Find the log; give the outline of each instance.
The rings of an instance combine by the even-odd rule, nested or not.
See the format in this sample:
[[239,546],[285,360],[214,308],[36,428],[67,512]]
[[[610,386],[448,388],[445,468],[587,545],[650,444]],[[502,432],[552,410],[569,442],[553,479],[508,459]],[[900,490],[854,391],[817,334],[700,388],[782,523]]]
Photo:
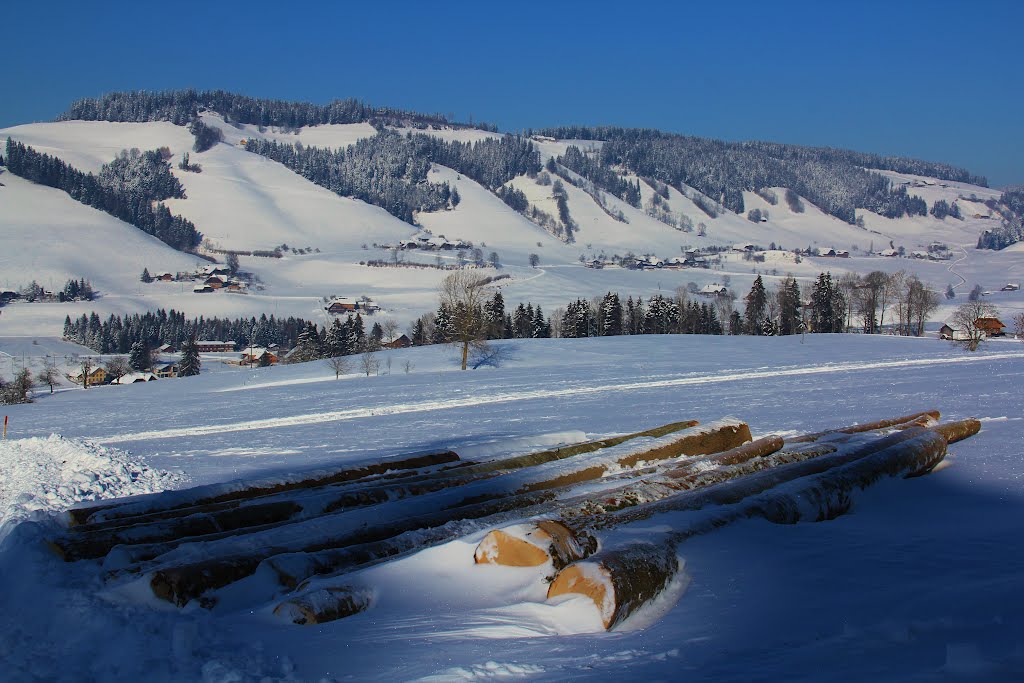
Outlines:
[[695,421],[672,423],[638,433],[517,457],[510,460],[475,464],[466,462],[464,466],[416,476],[416,472],[407,472],[402,481],[339,491],[337,483],[313,487],[299,497],[290,492],[264,495],[255,500],[245,499],[206,503],[129,518],[123,517],[76,527],[74,536],[53,541],[50,546],[66,561],[103,557],[118,545],[146,545],[130,552],[134,562],[152,559],[153,552],[169,550],[191,540],[210,541],[229,537],[241,530],[252,532],[263,531],[286,522],[293,522],[319,515],[430,493],[499,475],[502,471],[589,453],[623,443],[635,438],[661,436],[695,425]]
[[606,550],[586,561],[570,565],[559,572],[549,588],[548,599],[574,592],[592,599],[607,630],[613,628],[643,605],[660,595],[675,573],[670,558],[676,557],[678,545],[686,539],[718,528],[741,519],[761,517],[773,522],[789,524],[808,520],[819,521],[833,518],[848,511],[853,491],[867,487],[884,477],[909,476],[929,471],[945,457],[947,442],[943,433],[966,434],[974,428],[973,424],[953,423],[942,430],[915,427],[860,448],[837,458],[842,464],[810,476],[798,477],[752,497],[744,495],[741,487],[741,495],[733,495],[734,502],[716,513],[693,522],[686,528],[660,533],[655,544],[632,544],[620,549]]
[[661,594],[678,572],[680,564],[673,545],[636,544],[603,556],[600,562],[578,562],[560,571],[550,585],[547,596],[549,600],[568,594],[579,594],[591,599],[599,611],[602,622],[606,630],[612,629],[642,606]]
[[476,564],[499,564],[505,566],[519,566],[523,567],[540,566],[550,562],[557,569],[590,555],[597,550],[597,540],[592,536],[575,532],[559,521],[543,520],[534,524],[525,524],[489,532],[474,551],[474,559]]
[[292,597],[278,604],[273,611],[274,615],[283,620],[296,625],[304,625],[321,624],[354,615],[370,608],[373,600],[373,592],[367,589],[348,586],[325,587]]
[[876,421],[813,433],[787,439],[788,443],[801,443],[814,442],[825,436],[838,433],[853,434],[868,432],[914,423],[924,425],[924,423],[940,420],[940,412],[936,410],[929,411],[923,411],[900,417],[880,419]]
[[243,488],[225,491],[223,485],[198,487],[175,492],[172,496],[157,494],[125,501],[73,508],[68,511],[71,526],[108,521],[122,521],[128,518],[144,515],[150,516],[161,513],[174,516],[177,511],[194,506],[247,499],[283,492],[353,481],[395,470],[410,470],[459,462],[459,456],[452,450],[418,455],[318,473],[312,477],[298,480],[270,481],[251,485],[241,484]]

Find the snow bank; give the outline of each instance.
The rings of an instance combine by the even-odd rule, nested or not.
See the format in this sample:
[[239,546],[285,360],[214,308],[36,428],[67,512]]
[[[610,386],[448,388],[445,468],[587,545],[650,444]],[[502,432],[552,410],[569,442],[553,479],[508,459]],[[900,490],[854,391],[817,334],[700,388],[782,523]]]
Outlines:
[[189,479],[185,475],[150,468],[129,453],[104,447],[85,439],[72,439],[53,434],[47,437],[0,441],[0,540],[18,522],[63,510],[80,501],[122,497],[179,487]]

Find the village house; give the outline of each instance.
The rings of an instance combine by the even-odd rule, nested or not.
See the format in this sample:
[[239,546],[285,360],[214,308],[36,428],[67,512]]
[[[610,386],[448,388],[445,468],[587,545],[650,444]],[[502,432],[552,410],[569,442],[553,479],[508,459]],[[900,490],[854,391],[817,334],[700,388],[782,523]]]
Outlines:
[[170,362],[168,363],[158,363],[153,366],[152,371],[155,376],[160,379],[175,378],[178,376],[179,368],[179,364],[175,362]]
[[163,272],[158,274],[154,278],[155,280],[160,281],[169,282],[174,280],[175,278],[173,274],[169,272]]
[[133,372],[120,377],[111,382],[112,385],[122,385],[155,381],[158,379],[154,373],[150,372]]
[[329,314],[336,315],[355,312],[359,310],[359,302],[346,298],[337,298],[332,300],[325,309]]
[[[107,374],[104,368],[100,367],[96,367],[88,373],[88,385],[91,386],[104,385],[107,381]],[[83,375],[80,371],[75,374],[68,375],[68,378],[73,382],[77,384],[82,384],[83,380]]]
[[412,346],[412,342],[407,335],[403,334],[393,341],[381,344],[382,348],[391,349],[395,349],[408,348]]
[[214,289],[219,289],[223,287],[227,284],[227,277],[223,275],[211,275],[205,279],[204,284]]
[[975,326],[989,337],[1005,336],[1005,326],[998,318],[990,317],[981,317],[975,320]]
[[231,341],[200,340],[196,342],[196,348],[198,352],[203,353],[226,352],[233,352],[235,349],[235,342]]
[[193,293],[212,293],[216,290],[212,287],[208,285],[204,284],[202,285],[198,285],[193,288]]
[[242,351],[239,365],[261,366],[278,364],[279,360],[279,356],[266,348],[260,347],[248,347]]
[[698,293],[703,296],[710,297],[725,296],[729,290],[723,285],[715,283],[707,285],[700,289]]
[[1002,287],[1000,291],[1017,291],[1020,289],[1020,285],[1015,283],[1008,283],[1003,287]]

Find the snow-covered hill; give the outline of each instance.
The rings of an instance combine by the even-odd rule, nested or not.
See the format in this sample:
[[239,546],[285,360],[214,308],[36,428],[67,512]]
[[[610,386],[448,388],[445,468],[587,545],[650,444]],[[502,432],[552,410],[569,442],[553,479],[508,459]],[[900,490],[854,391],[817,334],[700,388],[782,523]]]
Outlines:
[[[164,307],[199,315],[257,315],[261,313],[321,318],[323,296],[372,296],[403,325],[436,305],[436,288],[445,270],[371,267],[359,263],[393,258],[387,247],[423,233],[470,242],[487,257],[496,252],[507,279],[502,284],[507,302],[532,301],[550,310],[574,299],[615,291],[644,298],[694,283],[700,287],[727,279],[742,296],[758,271],[769,277],[791,274],[808,279],[826,268],[832,272],[911,269],[938,290],[967,281],[992,291],[1021,275],[1015,249],[1002,254],[972,250],[979,234],[994,222],[983,202],[999,195],[989,188],[883,172],[931,204],[940,199],[959,202],[965,220],[919,217],[891,220],[862,210],[863,229],[835,219],[804,199],[804,211],[796,214],[782,199],[786,188],[773,188],[780,201],[772,205],[754,193],[744,193],[745,208],[764,211],[769,218],[758,223],[726,210],[712,218],[693,203],[698,191],[684,186],[670,188],[663,206],[674,226],[646,214],[655,192],[646,180],[626,175],[625,180],[641,185],[641,209],[599,190],[591,193],[564,181],[568,210],[578,229],[569,245],[516,212],[483,186],[450,168],[434,165],[427,180],[446,183],[458,190],[462,202],[452,210],[418,214],[416,227],[362,201],[338,196],[274,162],[244,150],[244,139],[259,138],[339,149],[376,133],[368,123],[326,125],[289,129],[225,123],[219,115],[206,112],[202,120],[223,132],[224,141],[203,153],[190,152],[194,138],[186,128],[165,122],[133,123],[70,121],[15,126],[0,133],[93,173],[125,148],[168,148],[187,197],[166,202],[173,212],[193,221],[204,238],[204,249],[267,250],[285,244],[304,253],[285,250],[281,259],[241,256],[242,269],[254,273],[262,284],[245,296],[195,295],[184,284],[139,285],[142,268],[155,272],[195,269],[198,259],[172,250],[127,225],[73,201],[61,192],[34,186],[5,172],[0,189],[0,284],[13,289],[35,280],[52,289],[71,277],[86,277],[101,290],[102,298],[89,305],[10,306],[0,321],[0,334],[57,334],[64,315],[95,309],[102,315]],[[755,264],[728,253],[713,269],[634,271],[612,267],[597,271],[581,267],[581,261],[630,253],[672,259],[691,249],[745,244],[786,248],[832,248],[851,251],[856,258],[796,261],[783,255]],[[946,263],[862,257],[868,250],[902,246],[908,254],[934,242],[968,250],[956,276]],[[521,175],[507,184],[523,192],[532,206],[558,218],[552,187]],[[442,127],[398,130],[465,142],[501,137],[488,131]],[[586,151],[600,148],[601,142],[536,140],[543,162],[575,145]],[[400,254],[402,261],[454,264],[455,252],[412,252]],[[186,151],[202,173],[181,171],[176,165]],[[535,253],[541,268],[527,266]]]

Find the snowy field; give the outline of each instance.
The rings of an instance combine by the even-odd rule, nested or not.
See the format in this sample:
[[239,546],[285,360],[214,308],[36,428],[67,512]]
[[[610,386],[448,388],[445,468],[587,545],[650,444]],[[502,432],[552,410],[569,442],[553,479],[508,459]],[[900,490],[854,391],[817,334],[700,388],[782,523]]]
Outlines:
[[[344,375],[339,381],[324,363],[224,372],[134,386],[43,394],[31,405],[5,407],[10,419],[8,442],[1,444],[0,573],[7,581],[0,605],[5,680],[292,681],[347,680],[572,680],[857,681],[1020,680],[1024,675],[1024,545],[1024,411],[1020,402],[1024,344],[997,339],[971,355],[935,339],[812,335],[776,338],[661,336],[507,342],[510,358],[502,368],[457,372],[450,347],[430,347],[383,353],[380,376]],[[297,627],[272,617],[273,594],[255,606],[230,594],[214,609],[170,607],[136,582],[104,583],[98,562],[62,563],[44,544],[64,522],[60,511],[75,500],[264,477],[448,448],[478,461],[692,419],[707,423],[730,415],[749,422],[754,437],[810,431],[935,408],[947,419],[980,417],[982,433],[951,448],[945,464],[925,478],[886,481],[856,496],[851,513],[829,522],[784,526],[749,520],[687,541],[678,549],[686,571],[666,596],[607,633],[594,606],[583,599],[545,601],[547,567],[519,568],[473,565],[473,551],[485,529],[346,577],[374,592],[374,606],[367,612],[320,626]],[[617,531],[639,541],[675,522],[665,515]]]

